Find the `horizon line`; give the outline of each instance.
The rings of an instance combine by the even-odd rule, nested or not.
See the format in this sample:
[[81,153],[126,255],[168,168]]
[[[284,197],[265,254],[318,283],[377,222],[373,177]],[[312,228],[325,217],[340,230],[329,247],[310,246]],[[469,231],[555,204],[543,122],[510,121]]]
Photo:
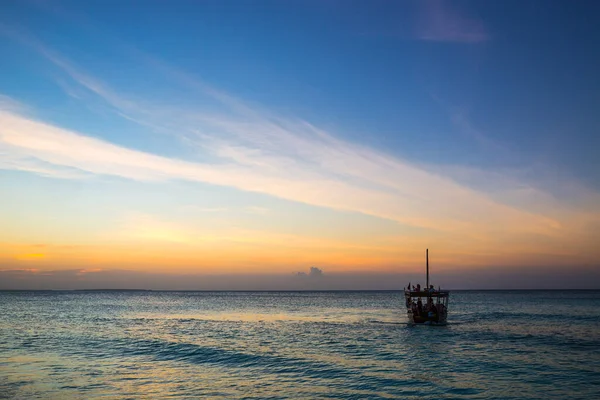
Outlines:
[[[404,292],[404,289],[322,289],[318,290],[312,289],[300,289],[288,290],[282,289],[264,290],[248,289],[250,290],[236,289],[229,290],[223,289],[216,289],[212,290],[200,289],[196,290],[192,289],[135,289],[131,288],[117,289],[103,288],[101,289],[0,289],[0,292],[195,292],[218,293],[234,292],[243,293],[258,293],[273,292],[286,293],[303,292],[307,293],[312,292]],[[582,288],[578,289],[568,288],[539,288],[525,289],[521,288],[517,289],[502,288],[492,289],[444,289],[445,291],[466,292],[477,291],[479,292],[484,291],[488,292],[499,291],[600,291],[600,287],[596,288]]]

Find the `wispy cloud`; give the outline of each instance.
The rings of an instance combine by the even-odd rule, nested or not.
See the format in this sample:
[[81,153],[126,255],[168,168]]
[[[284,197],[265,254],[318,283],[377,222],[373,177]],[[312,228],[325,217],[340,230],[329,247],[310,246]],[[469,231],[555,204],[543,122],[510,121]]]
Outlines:
[[489,37],[482,20],[475,17],[468,17],[462,14],[456,7],[454,2],[442,0],[424,0],[418,2],[420,9],[420,18],[417,25],[416,35],[421,40],[441,42],[470,43],[478,43],[486,41]]
[[0,140],[3,151],[17,156],[16,161],[26,157],[57,166],[72,168],[90,173],[147,181],[162,181],[172,179],[182,179],[235,187],[239,189],[264,193],[290,200],[337,209],[360,212],[413,225],[445,230],[470,230],[474,224],[489,223],[504,224],[515,223],[514,229],[549,234],[560,226],[550,218],[527,213],[493,202],[484,196],[444,178],[427,172],[412,165],[362,147],[343,142],[306,124],[279,126],[268,121],[247,123],[220,121],[236,146],[223,143],[222,135],[208,147],[223,161],[215,164],[198,163],[163,157],[114,145],[105,141],[29,119],[11,112],[0,111]]
[[0,164],[1,168],[25,170],[48,175],[67,177],[65,171],[97,175],[105,175],[143,181],[184,180],[233,187],[241,190],[262,193],[284,199],[338,210],[362,213],[440,232],[450,232],[461,237],[465,243],[491,248],[500,242],[515,241],[532,235],[549,239],[551,244],[575,233],[568,218],[560,212],[521,207],[519,202],[502,201],[485,190],[479,190],[458,178],[474,171],[492,186],[503,178],[470,168],[463,170],[441,169],[425,165],[417,165],[370,148],[346,141],[305,121],[273,115],[197,81],[191,76],[158,62],[149,61],[148,68],[154,68],[168,80],[192,89],[221,106],[214,108],[198,107],[193,100],[184,106],[169,103],[168,99],[152,100],[152,93],[135,96],[146,100],[142,104],[111,88],[108,84],[74,67],[71,62],[38,44],[35,48],[60,69],[79,87],[90,91],[114,108],[115,112],[143,126],[157,128],[170,133],[198,151],[196,159],[177,159],[123,147],[78,132],[42,122],[20,112],[17,107],[0,104],[0,154],[10,155],[10,161]]
[[[61,179],[83,179],[92,176],[79,169],[61,166],[38,159],[18,152],[14,152],[10,147],[0,145],[0,170],[16,170],[30,172],[43,176]],[[2,109],[0,105],[0,110]]]
[[7,96],[0,94],[0,109],[13,112],[17,112],[23,114],[27,111],[29,111],[28,107],[21,103]]

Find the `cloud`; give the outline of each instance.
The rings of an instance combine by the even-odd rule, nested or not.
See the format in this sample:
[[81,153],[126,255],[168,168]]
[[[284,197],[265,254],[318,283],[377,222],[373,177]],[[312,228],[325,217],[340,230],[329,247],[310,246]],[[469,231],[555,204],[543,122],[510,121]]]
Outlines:
[[25,105],[7,96],[0,94],[0,109],[1,109],[13,112],[17,112],[23,114],[29,110]]
[[[241,139],[234,147],[228,144],[218,145],[213,149],[215,155],[220,156],[221,162],[211,164],[185,161],[151,154],[119,146],[75,132],[26,118],[12,112],[0,110],[0,152],[11,154],[15,161],[9,167],[34,171],[31,162],[39,162],[36,167],[49,164],[62,169],[72,169],[98,175],[109,175],[144,181],[161,181],[180,179],[233,187],[243,190],[269,194],[281,198],[335,209],[359,212],[412,225],[443,230],[466,230],[479,221],[500,224],[519,221],[517,230],[551,234],[560,226],[550,218],[527,213],[496,203],[481,194],[407,163],[359,146],[343,142],[304,123],[292,126],[278,127],[267,121],[260,127],[256,122],[245,126],[237,122],[221,121],[231,135]],[[278,149],[279,155],[272,154]],[[28,163],[18,163],[26,159]]]
[[[526,243],[532,246],[531,251],[550,251],[560,244],[579,239],[581,228],[572,221],[598,220],[597,208],[581,213],[560,202],[554,202],[551,208],[523,206],[523,199],[513,195],[509,202],[503,195],[523,186],[522,182],[470,167],[442,166],[415,164],[369,147],[346,141],[303,120],[276,115],[212,88],[184,73],[158,62],[149,61],[146,66],[173,84],[195,91],[202,98],[201,107],[194,96],[182,106],[180,102],[173,104],[151,92],[137,95],[145,100],[141,103],[110,88],[108,84],[75,67],[63,57],[37,44],[35,48],[69,77],[74,84],[93,93],[113,108],[115,112],[147,128],[158,129],[171,135],[195,151],[196,156],[185,159],[167,157],[117,145],[85,134],[40,121],[0,102],[0,168],[23,170],[50,176],[72,179],[94,176],[111,176],[148,182],[183,180],[230,187],[245,191],[261,193],[287,200],[342,211],[360,213],[461,238],[461,246],[495,252],[499,243]],[[487,183],[484,189],[464,182],[464,176],[477,176],[477,181]],[[500,191],[487,190],[507,183],[512,182]],[[442,7],[441,3],[432,3],[434,7]]]
[[92,176],[82,171],[74,168],[58,166],[26,155],[15,152],[7,146],[0,145],[0,170],[16,170],[34,173],[42,176],[60,179],[84,179]]
[[[400,290],[408,282],[416,283],[424,280],[423,274],[407,273],[370,273],[366,272],[327,274],[326,279],[298,279],[297,275],[257,274],[253,275],[235,274],[222,274],[218,275],[154,273],[124,270],[83,269],[44,271],[33,269],[0,270],[0,290],[59,290],[88,289],[134,289],[157,290]],[[600,268],[591,268],[567,270],[559,268],[540,268],[527,270],[502,267],[491,267],[486,269],[475,270],[466,277],[459,271],[446,271],[435,274],[432,278],[433,285],[449,289],[600,289]]]
[[424,0],[419,2],[420,10],[420,17],[418,21],[416,33],[417,37],[422,40],[438,42],[469,43],[480,43],[488,40],[489,38],[483,23],[480,19],[463,15],[454,7],[456,4],[450,1],[438,0]]
[[297,272],[294,276],[305,278],[317,279],[323,277],[324,275],[323,270],[319,268],[312,266],[309,271],[308,273],[302,272]]

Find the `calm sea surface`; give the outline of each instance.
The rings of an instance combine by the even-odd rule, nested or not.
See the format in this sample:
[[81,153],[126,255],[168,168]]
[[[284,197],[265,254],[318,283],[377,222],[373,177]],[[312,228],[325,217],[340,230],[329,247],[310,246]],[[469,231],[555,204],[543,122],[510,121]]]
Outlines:
[[405,398],[468,398],[505,399],[546,398],[600,399],[600,291],[499,291],[495,292],[452,292],[447,327],[407,326],[401,292],[0,292],[0,398],[34,399],[149,398],[305,398]]

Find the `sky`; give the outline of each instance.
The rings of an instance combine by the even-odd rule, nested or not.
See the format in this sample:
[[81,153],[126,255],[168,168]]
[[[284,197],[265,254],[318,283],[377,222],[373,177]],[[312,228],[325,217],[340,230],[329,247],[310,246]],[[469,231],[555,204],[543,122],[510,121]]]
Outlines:
[[600,288],[600,29],[597,24],[600,3],[593,1],[180,1],[80,1],[2,0],[0,8],[0,289],[123,288],[176,289],[401,289],[410,280],[424,280],[425,248],[429,248],[433,283],[452,288]]

